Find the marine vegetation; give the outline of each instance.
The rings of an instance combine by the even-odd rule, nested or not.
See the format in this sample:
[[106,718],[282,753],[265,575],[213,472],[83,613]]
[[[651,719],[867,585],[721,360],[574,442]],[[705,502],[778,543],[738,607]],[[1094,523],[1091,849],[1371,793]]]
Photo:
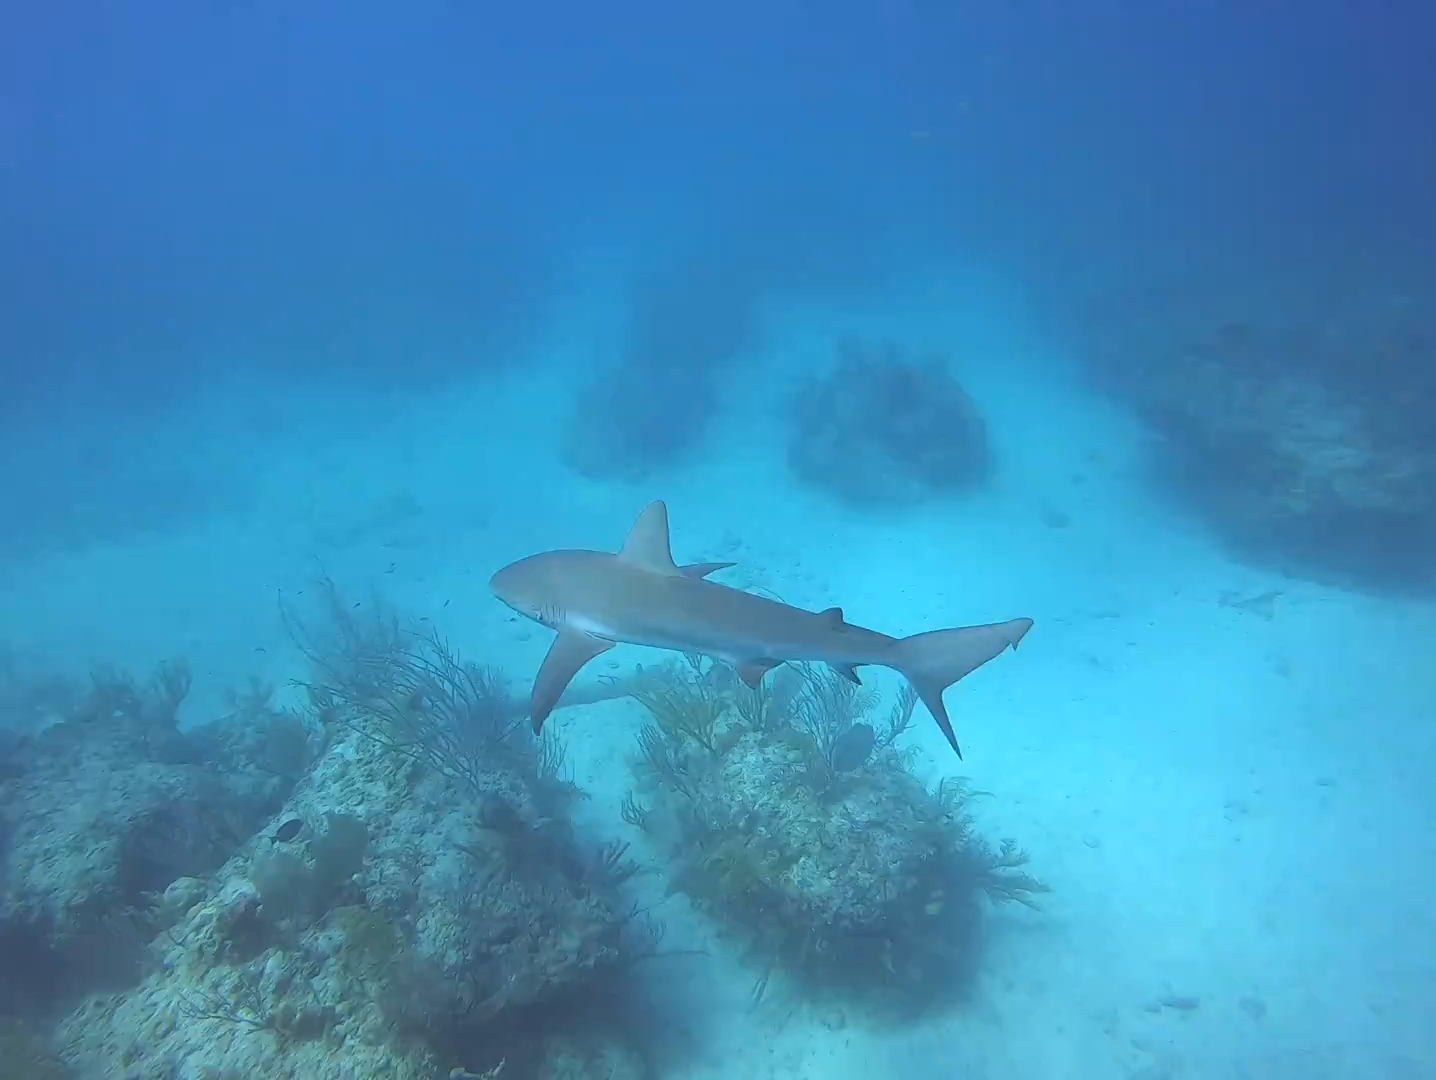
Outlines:
[[837,363],[828,374],[806,380],[792,396],[787,415],[787,458],[798,479],[857,506],[907,505],[964,492],[982,484],[993,469],[985,422],[976,405],[940,357],[916,362],[893,342],[874,344],[847,339],[839,343]]
[[[159,866],[144,886],[155,897],[133,939],[137,956],[121,981],[84,983],[51,1038],[76,1076],[300,1076],[320,1080],[369,1075],[418,1080],[448,1075],[525,1080],[645,1076],[645,1063],[617,1010],[629,1000],[634,966],[655,955],[663,929],[627,898],[624,885],[637,869],[622,841],[587,837],[571,821],[577,788],[565,778],[562,748],[516,721],[501,673],[466,661],[439,635],[398,618],[378,598],[355,606],[326,581],[318,591],[319,613],[285,614],[309,670],[280,694],[259,682],[229,699],[222,727],[235,730],[283,713],[309,733],[318,755],[299,763],[291,732],[269,749],[224,740],[215,729],[192,741],[170,739],[181,668],[164,668],[152,687],[133,692],[118,685],[89,696],[83,719],[54,725],[38,738],[57,737],[78,722],[92,743],[101,731],[128,725],[147,734],[144,766],[154,773],[153,754],[229,747],[255,759],[248,772],[228,762],[225,775],[278,796],[249,816],[216,859]],[[49,885],[28,860],[12,867],[15,880]],[[203,821],[202,807],[176,804],[190,818]]]
[[755,972],[754,999],[761,999],[778,973],[806,995],[857,996],[866,1004],[906,1016],[942,1005],[961,986],[977,955],[986,901],[1032,906],[1046,887],[1026,870],[1028,856],[1009,840],[993,846],[976,834],[969,808],[975,793],[961,780],[946,780],[930,791],[911,773],[899,740],[910,724],[915,700],[904,692],[885,715],[877,716],[878,696],[825,668],[802,665],[780,667],[755,690],[742,683],[731,668],[694,659],[655,672],[636,696],[649,714],[630,764],[637,784],[622,808],[626,821],[642,830],[671,861],[670,881],[741,945]]

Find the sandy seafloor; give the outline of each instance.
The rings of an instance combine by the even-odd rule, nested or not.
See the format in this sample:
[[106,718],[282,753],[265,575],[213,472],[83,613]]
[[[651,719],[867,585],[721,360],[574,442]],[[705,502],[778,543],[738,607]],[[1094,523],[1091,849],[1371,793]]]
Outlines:
[[[947,695],[968,760],[959,766],[926,716],[914,734],[928,778],[960,771],[993,797],[979,804],[985,832],[1018,838],[1053,891],[1041,912],[996,912],[979,982],[964,1007],[911,1027],[871,1026],[855,1011],[809,1010],[777,987],[757,1010],[747,1008],[752,979],[675,899],[667,904],[670,946],[706,945],[709,955],[667,958],[653,975],[689,1006],[671,1058],[675,1077],[947,1078],[1436,1077],[1433,806],[1436,616],[1430,605],[1364,596],[1240,565],[1143,485],[1139,434],[1120,411],[1081,390],[1004,290],[952,280],[900,305],[775,311],[766,348],[725,377],[726,412],[707,460],[641,486],[600,485],[576,478],[556,457],[570,363],[592,356],[593,337],[580,326],[557,333],[525,372],[422,399],[312,398],[236,381],[186,424],[150,438],[180,454],[198,430],[236,507],[164,533],[8,566],[0,590],[0,640],[81,671],[96,661],[142,670],[164,655],[188,655],[198,673],[189,716],[212,716],[222,690],[256,674],[277,682],[295,671],[277,615],[277,593],[295,596],[321,571],[361,597],[372,584],[415,617],[430,617],[467,657],[501,664],[526,681],[547,646],[547,632],[515,623],[485,589],[489,573],[509,559],[550,546],[614,547],[648,498],[668,499],[678,559],[736,558],[729,583],[764,585],[803,606],[841,604],[850,620],[894,633],[1029,614],[1037,624],[1019,652],[994,662]],[[944,349],[989,418],[1001,465],[990,491],[953,504],[885,517],[861,517],[795,486],[783,468],[777,407],[787,386],[771,372],[824,361],[841,332],[888,334],[917,349]],[[641,719],[628,703],[557,714],[590,825],[624,837],[625,757]],[[650,660],[638,650],[620,650],[613,664]]]

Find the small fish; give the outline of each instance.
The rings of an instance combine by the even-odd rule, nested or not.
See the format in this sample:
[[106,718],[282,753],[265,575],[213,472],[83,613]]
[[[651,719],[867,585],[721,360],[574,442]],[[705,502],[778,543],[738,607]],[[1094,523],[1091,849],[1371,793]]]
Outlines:
[[483,1073],[475,1073],[460,1067],[453,1067],[448,1074],[448,1080],[497,1080],[501,1073],[506,1062],[502,1060],[491,1069]]
[[303,820],[299,818],[291,818],[280,825],[271,837],[271,843],[276,844],[289,842],[295,839],[305,826]]
[[843,773],[858,769],[867,761],[874,748],[876,738],[874,729],[866,723],[855,723],[839,736],[833,744],[832,765],[834,772]]

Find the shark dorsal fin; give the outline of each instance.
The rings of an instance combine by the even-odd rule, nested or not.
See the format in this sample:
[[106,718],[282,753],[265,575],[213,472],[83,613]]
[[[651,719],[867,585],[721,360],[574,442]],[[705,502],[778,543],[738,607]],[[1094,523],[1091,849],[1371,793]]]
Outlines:
[[628,535],[619,553],[619,557],[625,561],[656,573],[679,576],[680,572],[672,557],[669,539],[669,526],[666,505],[659,499],[648,505],[640,514]]

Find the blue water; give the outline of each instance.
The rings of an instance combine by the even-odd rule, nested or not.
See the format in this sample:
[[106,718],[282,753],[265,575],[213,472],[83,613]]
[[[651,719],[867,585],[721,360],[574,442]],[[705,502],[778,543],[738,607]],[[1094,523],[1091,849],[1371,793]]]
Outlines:
[[[100,842],[139,786],[162,818],[169,792],[113,770],[178,768],[152,746],[65,773],[89,745],[121,745],[102,715],[73,715],[93,670],[148,672],[181,655],[194,673],[179,728],[222,722],[243,762],[251,678],[302,713],[308,667],[280,613],[329,578],[366,613],[374,597],[525,687],[550,642],[489,595],[488,576],[515,557],[560,546],[615,550],[647,501],[668,501],[678,561],[736,561],[726,581],[893,634],[1031,616],[1030,637],[947,695],[967,758],[959,763],[920,706],[905,762],[923,782],[967,776],[979,829],[1019,839],[1050,892],[1037,912],[993,909],[963,998],[903,1021],[787,986],[752,1004],[753,963],[666,882],[672,866],[621,814],[641,711],[623,697],[555,713],[585,837],[627,843],[648,868],[631,898],[662,910],[670,955],[635,969],[622,1050],[656,1077],[1422,1077],[1435,1075],[1436,924],[1432,920],[1436,498],[1436,19],[1420,5],[1062,4],[455,4],[59,3],[6,14],[0,48],[0,727],[0,1022],[57,1051],[74,1077],[435,1075],[493,1064],[481,1051],[416,1037],[388,1058],[325,1012],[320,1039],[208,1014],[248,968],[198,947],[283,820],[345,812],[370,823],[370,862],[338,907],[399,911],[378,870],[439,830],[448,794],[406,795],[342,737],[240,824],[214,825],[179,915],[162,871],[105,884]],[[102,936],[139,907],[142,962],[99,973],[74,964],[65,919]],[[615,1056],[555,1065],[557,1050],[505,1066],[511,1077],[644,1075]],[[322,954],[325,924],[244,964]],[[203,788],[180,787],[174,816],[205,817]],[[606,675],[662,658],[620,649]],[[537,1010],[584,1014],[583,993]]]

